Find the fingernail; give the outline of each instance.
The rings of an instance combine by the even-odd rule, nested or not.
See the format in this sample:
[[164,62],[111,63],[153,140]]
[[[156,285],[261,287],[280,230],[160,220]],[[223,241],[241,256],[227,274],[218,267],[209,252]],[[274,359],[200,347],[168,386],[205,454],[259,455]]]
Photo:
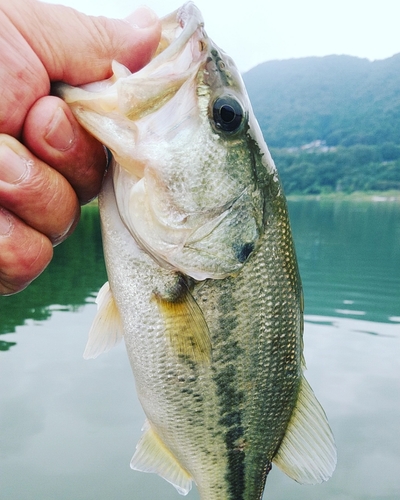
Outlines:
[[69,149],[72,145],[74,141],[75,137],[74,131],[72,126],[64,111],[61,107],[58,107],[54,114],[52,119],[49,124],[47,128],[47,132],[44,138],[49,145],[53,148],[60,151],[65,151]]
[[11,232],[13,225],[10,217],[6,212],[1,209],[0,210],[0,235],[3,236],[8,236]]
[[149,8],[145,6],[141,6],[131,14],[127,17],[125,19],[128,23],[137,28],[142,29],[148,28],[154,25],[158,20],[158,16]]
[[20,156],[7,146],[5,145],[0,145],[0,180],[12,184],[16,184],[20,182],[27,175],[29,166],[29,160]]

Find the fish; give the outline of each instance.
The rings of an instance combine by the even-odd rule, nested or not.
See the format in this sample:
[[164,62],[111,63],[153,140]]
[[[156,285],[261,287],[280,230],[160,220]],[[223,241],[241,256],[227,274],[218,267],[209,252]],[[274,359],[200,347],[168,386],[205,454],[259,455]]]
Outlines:
[[200,10],[190,1],[162,20],[162,38],[153,59],[135,74],[114,60],[111,79],[75,88],[61,83],[56,92],[67,102],[80,123],[113,153],[99,198],[104,254],[109,278],[97,297],[98,311],[90,331],[84,358],[95,358],[124,340],[135,381],[137,394],[147,418],[130,465],[134,470],[158,474],[185,496],[195,482],[202,500],[259,500],[263,496],[266,480],[273,464],[299,483],[317,484],[330,478],[336,466],[336,445],[327,418],[304,375],[303,336],[303,294],[285,196],[278,173],[255,116],[241,76],[232,59],[207,36]]

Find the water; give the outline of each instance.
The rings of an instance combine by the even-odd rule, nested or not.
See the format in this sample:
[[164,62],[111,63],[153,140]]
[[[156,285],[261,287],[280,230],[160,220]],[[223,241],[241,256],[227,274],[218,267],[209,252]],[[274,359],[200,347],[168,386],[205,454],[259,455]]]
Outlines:
[[[89,208],[85,211],[75,236],[56,249],[55,259],[49,269],[25,291],[15,296],[0,299],[0,500],[148,500],[181,498],[170,485],[155,475],[130,471],[129,464],[145,418],[133,391],[132,374],[122,345],[94,361],[83,361],[82,355],[89,327],[95,312],[94,297],[106,278],[101,252],[97,211]],[[308,367],[307,376],[326,411],[337,440],[339,461],[333,478],[321,486],[300,486],[274,467],[268,479],[265,498],[273,500],[394,500],[400,498],[400,267],[400,203],[377,203],[297,201],[289,204],[306,299],[305,352]],[[198,500],[197,492],[193,490],[186,498]]]

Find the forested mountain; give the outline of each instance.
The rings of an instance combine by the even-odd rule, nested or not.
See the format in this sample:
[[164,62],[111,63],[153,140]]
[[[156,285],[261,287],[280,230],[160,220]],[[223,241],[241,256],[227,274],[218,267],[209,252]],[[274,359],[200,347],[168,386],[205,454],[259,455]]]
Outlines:
[[287,192],[309,192],[400,189],[400,53],[390,58],[372,62],[368,60],[347,56],[329,56],[266,62],[244,74],[244,79],[259,123],[279,169]]

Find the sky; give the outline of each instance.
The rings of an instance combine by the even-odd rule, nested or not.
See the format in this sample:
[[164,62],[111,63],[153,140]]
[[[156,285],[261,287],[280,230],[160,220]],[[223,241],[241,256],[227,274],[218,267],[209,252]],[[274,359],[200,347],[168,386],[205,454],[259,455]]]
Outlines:
[[[345,54],[374,60],[387,58],[400,52],[400,35],[399,31],[400,7],[400,0],[219,0],[196,0],[196,4],[202,12],[207,33],[215,43],[232,57],[240,70],[244,72],[265,61],[337,54]],[[160,17],[177,9],[185,0],[46,0],[47,2],[68,5],[88,14],[120,18],[124,17],[141,5],[149,5]]]

